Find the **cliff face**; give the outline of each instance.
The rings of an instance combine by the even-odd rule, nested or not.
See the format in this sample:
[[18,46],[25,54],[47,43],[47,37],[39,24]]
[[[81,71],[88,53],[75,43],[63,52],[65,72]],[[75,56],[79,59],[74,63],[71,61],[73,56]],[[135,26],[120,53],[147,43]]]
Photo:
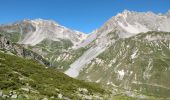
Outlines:
[[4,36],[0,35],[0,49],[4,51],[9,53],[9,52],[20,57],[27,58],[28,59],[32,59],[37,61],[42,64],[47,66],[51,66],[50,63],[41,56],[34,52],[24,48],[22,45],[17,44],[13,43],[5,38]]

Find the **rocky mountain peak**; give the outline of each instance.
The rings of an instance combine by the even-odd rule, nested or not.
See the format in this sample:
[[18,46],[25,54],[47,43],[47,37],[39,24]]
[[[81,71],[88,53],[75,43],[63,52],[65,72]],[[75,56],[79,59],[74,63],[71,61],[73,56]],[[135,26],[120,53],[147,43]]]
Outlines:
[[170,9],[167,14],[167,15],[170,19]]
[[56,23],[55,21],[51,20],[38,19],[32,20],[27,19],[22,21],[21,21],[14,24],[11,24],[7,26],[3,26],[3,31],[9,33],[13,32],[20,33],[19,40],[17,42],[21,44],[28,44],[33,46],[39,43],[45,39],[48,39],[54,41],[60,41],[60,39],[70,40],[74,45],[76,45],[85,39],[88,36],[85,33],[70,29]]
[[[68,71],[64,72],[68,75],[73,76],[71,77],[76,77],[78,76],[80,71],[84,68],[85,65],[100,54],[104,51],[109,47],[109,44],[111,44],[120,39],[121,38],[129,38],[141,33],[145,33],[151,31],[155,31],[170,32],[170,18],[167,18],[166,15],[162,15],[162,16],[156,14],[152,12],[145,12],[147,13],[141,12],[137,12],[125,10],[123,12],[118,14],[110,19],[101,27],[94,32],[84,41],[83,46],[86,46],[94,41],[96,41],[94,46],[93,46],[83,54],[80,58],[70,65],[71,67]],[[110,36],[109,33],[112,33],[112,37],[115,37],[113,38],[108,37]],[[73,74],[73,73],[77,73],[78,74]]]
[[128,15],[129,14],[133,13],[131,12],[133,11],[125,10],[121,13],[119,13],[115,16],[112,17],[122,17],[126,18]]
[[66,28],[64,26],[60,25],[58,24],[60,23],[58,23],[53,20],[48,20],[39,18],[37,19],[31,20],[27,20],[27,22],[28,22],[41,25],[52,26],[56,26]]
[[170,10],[168,10],[168,14],[170,14]]

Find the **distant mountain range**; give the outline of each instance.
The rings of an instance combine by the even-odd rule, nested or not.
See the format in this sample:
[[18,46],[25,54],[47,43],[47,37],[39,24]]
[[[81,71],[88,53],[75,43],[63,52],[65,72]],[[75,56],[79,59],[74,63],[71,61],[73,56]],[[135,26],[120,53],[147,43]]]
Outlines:
[[69,29],[53,21],[49,20],[38,19],[32,20],[26,20],[18,22],[13,24],[3,25],[0,26],[0,33],[12,42],[22,45],[25,48],[31,51],[35,52],[40,55],[49,62],[51,66],[60,71],[63,72],[71,77],[92,82],[96,82],[108,87],[115,93],[122,93],[129,96],[141,99],[144,98],[158,98],[170,99],[170,77],[169,79],[170,71],[170,10],[166,15],[151,13],[153,12],[138,12],[126,10],[116,15],[111,18],[102,26],[98,29],[87,35],[85,33],[74,30]]

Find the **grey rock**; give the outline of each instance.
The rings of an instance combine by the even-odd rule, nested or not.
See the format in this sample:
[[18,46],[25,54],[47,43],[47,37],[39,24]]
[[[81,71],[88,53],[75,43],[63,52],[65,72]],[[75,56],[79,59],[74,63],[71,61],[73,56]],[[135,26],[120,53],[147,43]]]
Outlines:
[[9,96],[7,95],[3,95],[2,98],[5,99],[9,98]]
[[78,88],[78,91],[82,94],[88,94],[88,90],[85,88]]
[[58,98],[61,99],[62,99],[63,95],[62,94],[58,94]]
[[4,96],[3,95],[3,91],[0,91],[0,97]]
[[12,99],[16,99],[18,97],[17,94],[15,94],[11,96]]
[[41,100],[49,100],[47,99],[49,98],[45,97]]
[[21,90],[23,90],[27,92],[29,92],[29,88],[23,88],[25,87],[21,88]]

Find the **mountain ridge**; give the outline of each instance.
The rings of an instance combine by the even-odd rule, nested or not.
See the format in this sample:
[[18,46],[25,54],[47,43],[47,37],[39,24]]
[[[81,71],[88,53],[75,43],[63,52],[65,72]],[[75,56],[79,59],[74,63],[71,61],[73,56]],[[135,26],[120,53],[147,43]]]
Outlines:
[[[83,42],[82,43],[83,46],[87,46],[87,45],[92,42],[86,42],[89,41],[97,41],[94,46],[90,47],[94,50],[90,50],[86,52],[85,51],[86,55],[81,55],[83,56],[72,64],[70,69],[67,71],[65,73],[71,76],[75,78],[78,74],[77,75],[73,74],[73,76],[72,75],[73,71],[75,73],[76,72],[78,73],[83,67],[84,66],[94,58],[107,49],[108,45],[120,38],[127,38],[138,34],[144,32],[144,33],[150,31],[159,31],[170,32],[170,24],[167,22],[170,22],[170,18],[167,17],[167,15],[157,15],[151,12],[143,13],[125,10],[125,11],[114,16],[107,21],[106,22],[103,26],[87,37],[87,39]],[[117,34],[117,38],[115,39],[107,39],[110,38],[106,35],[111,32],[115,32],[115,37]],[[95,52],[94,55],[90,55],[88,54],[93,54],[91,53]],[[83,65],[82,63],[80,64],[79,62],[83,62]],[[155,23],[154,25],[151,23]]]
[[[48,60],[53,67],[62,72],[63,72],[71,77],[76,78],[82,80],[93,82],[100,83],[106,87],[111,87],[108,89],[112,89],[113,93],[122,93],[131,97],[138,98],[144,98],[151,97],[169,99],[169,77],[170,61],[169,57],[170,49],[170,21],[169,12],[163,15],[161,14],[156,14],[152,12],[138,12],[126,10],[114,16],[107,21],[98,29],[94,31],[86,37],[87,36],[82,36],[74,31],[68,30],[52,21],[39,20],[29,21],[23,24],[19,24],[8,26],[1,26],[0,29],[1,34],[5,35],[6,37],[14,42],[19,43],[26,47],[26,48],[35,52],[39,54],[43,57]],[[44,36],[37,41],[37,39],[42,34]],[[50,36],[47,36],[46,32],[50,34]],[[137,95],[140,94],[145,94],[143,95]],[[34,25],[29,23],[34,23]],[[35,27],[36,24],[38,28]],[[34,45],[27,45],[32,44]]]
[[[21,36],[23,31],[25,35],[26,34],[23,39],[17,41],[18,43],[23,44],[35,45],[42,41],[42,40],[47,39],[45,38],[51,39],[55,41],[60,41],[58,40],[59,38],[64,39],[68,39],[72,41],[73,43],[78,44],[76,43],[80,42],[87,37],[87,34],[74,30],[72,30],[60,25],[54,21],[50,20],[39,19],[31,20],[27,19],[27,20],[20,21],[13,24],[6,25],[2,25],[3,28],[8,27],[8,30],[6,30],[10,33],[11,32],[20,32]],[[9,27],[14,28],[10,31]],[[25,26],[26,28],[24,31]],[[17,27],[18,25],[18,29]]]

